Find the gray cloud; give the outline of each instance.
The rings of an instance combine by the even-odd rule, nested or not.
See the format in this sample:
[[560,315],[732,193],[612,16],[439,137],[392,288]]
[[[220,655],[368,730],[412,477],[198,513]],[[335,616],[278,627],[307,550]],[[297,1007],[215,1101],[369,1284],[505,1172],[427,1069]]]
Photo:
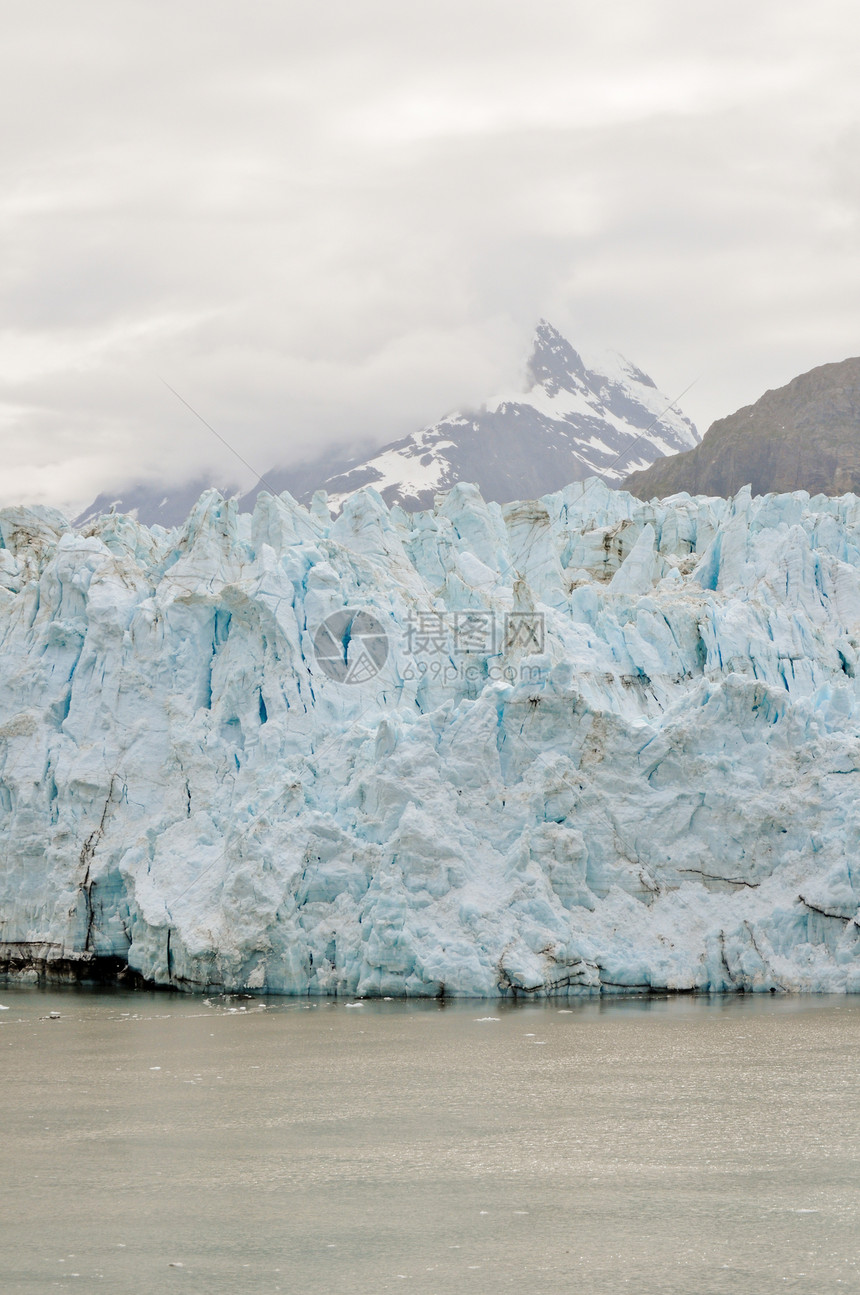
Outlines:
[[856,66],[860,13],[848,2],[658,3],[478,0],[410,7],[387,0],[244,6],[222,0],[179,3],[33,3],[6,13],[0,94],[7,131],[0,161],[0,222],[7,251],[0,268],[0,428],[5,452],[0,501],[43,501],[74,508],[103,488],[143,477],[178,479],[204,468],[247,485],[246,474],[160,383],[168,380],[259,469],[311,455],[326,443],[381,443],[516,379],[536,317],[547,315],[585,348],[615,345],[673,394],[698,377],[684,407],[702,426],[815,364],[857,353],[859,80]]

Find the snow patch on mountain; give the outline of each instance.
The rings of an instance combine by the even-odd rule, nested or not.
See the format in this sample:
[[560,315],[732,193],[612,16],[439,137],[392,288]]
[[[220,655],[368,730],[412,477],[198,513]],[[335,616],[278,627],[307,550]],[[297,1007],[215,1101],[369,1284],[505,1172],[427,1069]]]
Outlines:
[[[382,495],[393,492],[403,500],[420,498],[429,493],[436,494],[442,490],[450,465],[442,452],[456,447],[452,440],[440,440],[430,443],[429,435],[420,434],[406,445],[384,451],[370,460],[364,471],[372,470],[374,488]],[[339,512],[353,491],[342,491],[328,496],[331,508]]]

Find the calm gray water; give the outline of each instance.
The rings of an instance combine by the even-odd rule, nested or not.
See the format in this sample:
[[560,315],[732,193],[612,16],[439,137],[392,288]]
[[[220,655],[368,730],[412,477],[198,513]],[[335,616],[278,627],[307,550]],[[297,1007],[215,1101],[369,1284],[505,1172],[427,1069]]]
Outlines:
[[3,1208],[0,1218],[0,1285],[5,1294],[73,1289],[117,1295],[242,1292],[581,1293],[585,1295],[803,1292],[818,1295],[860,1287],[860,1094],[857,1071],[860,1002],[852,999],[719,999],[510,1006],[474,1001],[449,1006],[278,1001],[260,1005],[159,995],[0,989],[0,1026]]

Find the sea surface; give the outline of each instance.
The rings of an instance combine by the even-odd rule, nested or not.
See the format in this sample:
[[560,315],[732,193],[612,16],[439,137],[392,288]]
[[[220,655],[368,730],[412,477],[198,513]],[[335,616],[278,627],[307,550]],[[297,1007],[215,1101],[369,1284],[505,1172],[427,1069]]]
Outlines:
[[185,997],[167,994],[1,988],[0,1015],[0,1287],[5,1295],[70,1289],[115,1295],[386,1292],[579,1295],[825,1294],[860,1289],[860,999],[814,998],[677,998],[515,1005],[496,1002],[415,1003]]

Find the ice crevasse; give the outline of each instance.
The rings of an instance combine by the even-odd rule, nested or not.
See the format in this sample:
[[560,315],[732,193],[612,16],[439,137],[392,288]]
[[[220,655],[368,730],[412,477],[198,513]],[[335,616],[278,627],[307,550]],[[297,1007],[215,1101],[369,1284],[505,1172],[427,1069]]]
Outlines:
[[[643,502],[592,479],[535,501],[496,506],[462,484],[422,514],[389,509],[372,489],[359,492],[335,518],[320,495],[307,510],[287,496],[260,495],[252,517],[213,491],[202,496],[183,527],[169,532],[113,514],[80,531],[44,507],[0,511],[0,825],[0,964],[13,974],[70,974],[113,960],[152,982],[179,986],[348,995],[512,995],[650,990],[860,991],[860,692],[860,499],[794,495]],[[318,628],[326,624],[343,660],[324,659]]]

